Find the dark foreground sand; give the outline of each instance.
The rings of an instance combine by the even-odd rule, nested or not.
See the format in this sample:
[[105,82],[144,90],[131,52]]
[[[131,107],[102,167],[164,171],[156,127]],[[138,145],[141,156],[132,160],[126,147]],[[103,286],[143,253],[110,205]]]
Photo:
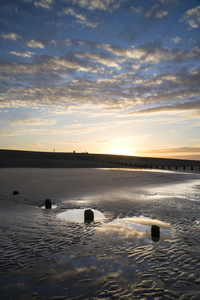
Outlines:
[[[200,172],[191,172],[155,171],[79,168],[68,169],[12,168],[1,168],[0,173],[0,234],[1,238],[0,255],[0,291],[1,299],[111,299],[200,299]],[[120,224],[119,219],[142,215],[151,219],[153,224],[157,220],[167,223],[172,232],[158,242],[151,241],[150,231],[143,233]],[[73,208],[89,208],[101,211],[107,219],[89,224],[77,222],[71,222],[58,218],[57,214]],[[57,207],[51,210],[46,210],[41,208],[46,198],[50,198]],[[18,191],[19,195],[12,195],[14,190]]]

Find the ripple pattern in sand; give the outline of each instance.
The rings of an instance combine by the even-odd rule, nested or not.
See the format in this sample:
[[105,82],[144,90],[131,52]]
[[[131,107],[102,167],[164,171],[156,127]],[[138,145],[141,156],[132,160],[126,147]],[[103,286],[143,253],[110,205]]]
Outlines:
[[[187,197],[183,198],[176,196],[168,195],[167,200],[161,197],[154,197],[153,193],[146,196],[144,192],[143,200],[139,201],[123,200],[115,201],[114,205],[101,201],[93,203],[93,207],[102,211],[107,215],[125,217],[137,214],[142,214],[155,220],[159,216],[161,221],[170,223],[172,232],[172,237],[163,243],[137,243],[131,239],[113,240],[101,232],[97,230],[101,224],[97,222],[88,226],[78,223],[67,222],[56,217],[56,210],[48,211],[29,205],[23,205],[16,201],[15,206],[3,202],[0,212],[0,232],[1,236],[0,259],[0,290],[2,299],[49,299],[53,300],[60,299],[156,299],[200,299],[200,224],[199,215],[200,209],[198,201],[188,201]],[[67,206],[67,202],[60,206],[62,211]]]

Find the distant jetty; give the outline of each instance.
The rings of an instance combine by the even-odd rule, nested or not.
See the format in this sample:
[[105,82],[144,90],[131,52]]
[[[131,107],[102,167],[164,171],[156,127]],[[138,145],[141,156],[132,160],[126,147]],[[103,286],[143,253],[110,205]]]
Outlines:
[[0,150],[0,168],[130,168],[153,169],[160,169],[182,171],[200,171],[200,161],[192,160],[173,159],[161,158],[157,158],[134,156],[115,155],[105,154],[76,153],[74,152],[67,153],[61,152],[41,152],[31,151],[9,150]]

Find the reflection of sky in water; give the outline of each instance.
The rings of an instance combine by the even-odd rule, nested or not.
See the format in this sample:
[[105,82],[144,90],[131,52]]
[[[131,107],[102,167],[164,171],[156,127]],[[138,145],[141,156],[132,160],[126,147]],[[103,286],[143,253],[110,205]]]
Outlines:
[[141,216],[139,217],[117,219],[113,221],[103,225],[97,229],[100,232],[112,239],[132,239],[151,240],[151,227],[152,225],[156,225],[160,227],[160,240],[163,241],[171,237],[171,230],[169,224],[162,222],[158,220],[154,220],[146,217]]
[[[58,214],[57,217],[58,217],[64,220],[76,222],[84,222],[84,211],[87,209],[70,209],[66,211]],[[92,209],[92,210],[94,214],[94,221],[97,221],[105,219],[104,215],[99,211],[94,209]]]
[[[137,239],[151,241],[151,225],[155,225],[159,226],[160,230],[160,240],[163,241],[167,239],[171,238],[171,230],[169,224],[158,220],[152,219],[146,217],[140,216],[141,217],[124,218],[120,219],[120,218],[116,219],[112,222],[104,223],[99,228],[98,226],[97,231],[112,239]],[[84,213],[86,209],[70,209],[61,213],[57,214],[57,217],[67,221],[77,222],[84,223]],[[94,213],[94,221],[106,221],[104,216],[99,210],[91,209]]]
[[[199,179],[197,180],[186,181],[183,183],[178,183],[170,184],[166,186],[158,187],[153,187],[153,189],[147,189],[151,192],[150,193],[149,196],[156,199],[158,198],[162,199],[163,198],[169,198],[173,197],[185,199],[192,201],[200,201],[199,195],[200,189],[200,181]],[[152,190],[153,193],[151,193]]]
[[[80,294],[84,295],[85,299],[96,293],[96,291],[101,289],[106,277],[110,280],[117,280],[117,283],[125,289],[129,283],[138,280],[136,269],[147,270],[148,266],[146,261],[139,266],[134,259],[127,259],[127,254],[124,250],[124,240],[128,240],[132,242],[131,251],[133,253],[134,246],[140,244],[142,245],[151,243],[151,225],[157,225],[160,227],[161,241],[170,237],[171,230],[169,224],[156,220],[141,216],[139,217],[116,219],[114,221],[106,223],[96,229],[98,243],[101,243],[101,247],[95,248],[90,238],[87,245],[81,243],[74,246],[65,253],[55,253],[50,261],[42,259],[36,268],[17,270],[15,274],[8,279],[3,281],[0,285],[0,289],[4,291],[1,293],[2,299],[12,299],[13,293],[17,293],[16,300],[27,299],[27,295],[33,295],[33,291],[40,292],[40,284],[45,294],[45,299],[50,299],[54,295],[58,294],[62,297],[67,299],[72,298],[77,299]],[[79,214],[83,223],[85,209],[72,209],[67,211],[72,216]],[[93,209],[96,218],[99,216],[104,218],[103,214]],[[102,234],[103,239],[101,239],[98,233]],[[104,248],[104,245],[111,245]],[[21,276],[22,272],[24,277]]]
[[[121,171],[136,172],[140,171],[140,170],[141,169],[135,168],[99,168],[99,170],[111,171],[115,170],[113,171]],[[144,167],[141,171],[141,172],[150,172],[154,173],[152,172],[159,173],[178,173],[172,170],[160,169],[144,169]]]
[[[58,208],[57,207],[57,205],[56,204],[52,204],[51,210],[52,209]],[[44,209],[46,209],[44,204],[41,208]],[[47,210],[49,210],[48,208]]]
[[[151,225],[155,225],[159,226],[160,230],[160,240],[163,241],[168,238],[171,238],[171,230],[169,224],[163,222],[158,220],[152,219],[142,216],[138,217],[134,217],[130,218],[130,217],[120,219],[120,218],[116,219],[112,222],[104,223],[99,227],[97,229],[98,232],[103,234],[111,239],[137,239],[151,241]],[[70,209],[66,211],[58,214],[57,213],[57,217],[67,221],[78,222],[84,222],[84,211],[87,209]],[[100,211],[93,209],[94,215],[94,221],[104,221],[106,220],[104,216]]]

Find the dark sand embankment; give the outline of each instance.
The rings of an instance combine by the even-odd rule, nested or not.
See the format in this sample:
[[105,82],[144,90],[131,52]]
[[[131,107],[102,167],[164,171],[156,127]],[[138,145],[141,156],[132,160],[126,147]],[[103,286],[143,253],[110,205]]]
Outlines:
[[[0,168],[100,168],[105,167],[105,163],[91,160],[87,153],[65,153],[43,152],[23,151],[11,150],[0,150]],[[113,167],[116,165],[110,164],[106,164],[106,167]]]
[[130,156],[116,155],[100,154],[78,153],[65,153],[43,152],[24,151],[12,150],[0,150],[0,168],[25,168],[23,167],[32,168],[99,168],[103,168],[107,167],[116,168],[130,167],[139,168],[151,168],[168,169],[190,171],[200,171],[200,161],[189,160],[175,159],[158,158],[144,157]]

